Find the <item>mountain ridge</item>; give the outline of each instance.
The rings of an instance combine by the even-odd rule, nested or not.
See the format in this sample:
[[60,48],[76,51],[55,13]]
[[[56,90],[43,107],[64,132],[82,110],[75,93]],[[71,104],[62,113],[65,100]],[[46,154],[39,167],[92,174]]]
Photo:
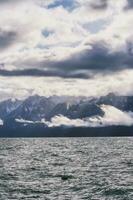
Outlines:
[[58,96],[54,96],[48,97],[36,95],[32,96],[30,96],[24,100],[20,100],[14,99],[16,100],[9,99],[5,101],[0,102],[0,119],[4,121],[5,126],[15,126],[19,124],[20,125],[19,121],[27,123],[31,121],[32,122],[41,122],[46,120],[47,121],[51,122],[52,119],[56,116],[63,116],[71,120],[80,119],[92,118],[97,117],[97,119],[100,118],[104,117],[105,113],[101,107],[101,105],[108,105],[113,106],[123,112],[133,112],[133,96],[118,96],[112,93],[109,93],[108,95],[96,98],[90,97],[80,97]]

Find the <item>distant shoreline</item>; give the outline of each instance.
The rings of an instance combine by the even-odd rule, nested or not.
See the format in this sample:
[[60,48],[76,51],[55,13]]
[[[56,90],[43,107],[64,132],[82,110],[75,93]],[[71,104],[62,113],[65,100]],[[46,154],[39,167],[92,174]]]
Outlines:
[[0,127],[0,137],[129,137],[133,136],[133,126],[117,126],[99,127],[89,127],[85,128],[79,127],[70,127],[72,128],[65,127],[61,127],[47,128],[40,126],[34,126],[32,127],[24,127],[14,128]]

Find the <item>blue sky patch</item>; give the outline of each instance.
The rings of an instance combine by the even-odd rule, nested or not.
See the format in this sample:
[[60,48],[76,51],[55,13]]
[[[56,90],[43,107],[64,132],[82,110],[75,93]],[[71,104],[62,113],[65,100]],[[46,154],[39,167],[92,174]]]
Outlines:
[[90,22],[83,25],[83,27],[89,31],[90,33],[95,34],[102,30],[103,28],[104,30],[104,28],[107,24],[108,23],[107,20],[95,20],[97,21]]
[[76,7],[77,3],[73,0],[56,0],[55,2],[48,5],[48,9],[56,8],[57,7],[62,6],[66,9],[70,11],[74,9]]
[[48,37],[55,32],[50,30],[45,29],[43,30],[42,31],[42,35],[47,38]]

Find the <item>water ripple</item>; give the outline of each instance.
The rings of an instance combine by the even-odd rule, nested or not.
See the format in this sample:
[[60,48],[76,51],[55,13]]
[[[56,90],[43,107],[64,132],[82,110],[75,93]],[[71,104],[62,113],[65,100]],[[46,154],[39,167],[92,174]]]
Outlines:
[[133,138],[57,138],[59,139],[52,138],[48,139],[46,138],[36,139],[29,138],[31,139],[0,139],[0,200],[23,199],[30,200],[34,199],[41,200],[80,200],[84,199],[97,200],[112,200],[116,199],[121,200],[133,200],[133,187],[132,189],[133,181]]

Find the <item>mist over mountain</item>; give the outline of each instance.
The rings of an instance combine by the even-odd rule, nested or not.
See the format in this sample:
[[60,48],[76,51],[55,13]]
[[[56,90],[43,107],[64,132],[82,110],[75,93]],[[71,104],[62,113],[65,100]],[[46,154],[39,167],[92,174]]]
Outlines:
[[94,127],[116,125],[122,125],[131,126],[133,123],[133,96],[118,96],[112,93],[111,93],[106,96],[104,96],[97,98],[78,97],[60,96],[56,96],[46,97],[37,95],[31,96],[24,100],[20,100],[14,99],[16,100],[9,99],[5,101],[0,102],[0,118],[2,122],[1,125],[8,127],[28,126],[34,124],[41,124],[45,127],[56,127],[60,126],[73,127]]

